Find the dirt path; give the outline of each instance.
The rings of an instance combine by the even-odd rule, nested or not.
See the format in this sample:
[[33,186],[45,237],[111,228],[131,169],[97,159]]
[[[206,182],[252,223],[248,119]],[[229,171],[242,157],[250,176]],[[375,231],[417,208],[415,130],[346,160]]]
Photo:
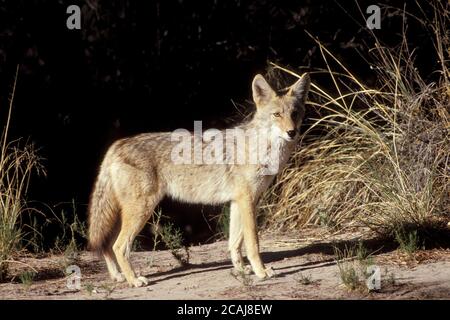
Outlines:
[[[263,235],[261,243],[263,260],[275,270],[277,276],[268,280],[260,281],[253,276],[237,278],[230,274],[231,267],[225,241],[190,248],[190,266],[183,269],[168,251],[132,253],[132,260],[139,273],[150,278],[150,285],[142,288],[130,288],[125,284],[115,284],[109,280],[104,263],[88,252],[80,253],[76,261],[82,271],[81,290],[67,288],[67,280],[62,273],[68,263],[63,256],[52,256],[39,259],[32,257],[21,257],[20,261],[33,267],[39,272],[35,279],[27,282],[26,276],[21,281],[17,275],[12,282],[0,284],[0,299],[7,299],[443,299],[450,299],[450,250],[434,250],[417,253],[414,259],[405,259],[397,250],[384,252],[375,256],[374,263],[381,268],[381,290],[369,293],[365,290],[349,291],[341,282],[338,266],[335,262],[332,243],[342,244],[343,238],[313,239],[309,238],[295,239],[281,235]],[[354,235],[347,235],[345,239],[354,238]],[[376,247],[381,248],[380,244],[371,244]]]

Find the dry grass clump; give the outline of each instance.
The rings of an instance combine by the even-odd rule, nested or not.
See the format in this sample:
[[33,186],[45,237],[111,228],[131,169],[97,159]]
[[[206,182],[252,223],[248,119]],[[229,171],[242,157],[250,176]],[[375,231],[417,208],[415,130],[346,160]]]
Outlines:
[[21,241],[24,235],[21,226],[21,216],[27,209],[25,197],[29,183],[30,175],[34,169],[41,170],[40,161],[32,145],[21,146],[19,141],[8,142],[8,131],[10,122],[13,99],[15,91],[16,83],[14,83],[12,95],[10,101],[7,120],[2,134],[0,138],[0,146],[1,150],[0,159],[0,281],[4,280],[7,274],[9,264],[14,261],[12,259],[14,255],[20,248]]
[[[435,55],[429,59],[440,59],[439,69],[435,73],[438,79],[434,82],[426,82],[415,67],[412,53],[407,46],[406,30],[403,34],[403,42],[395,49],[385,47],[375,38],[375,48],[369,50],[374,63],[370,65],[377,73],[379,85],[377,89],[369,88],[346,68],[342,63],[317,40],[326,68],[316,73],[326,74],[332,84],[331,91],[313,84],[309,103],[317,108],[321,115],[305,133],[303,144],[295,153],[289,167],[281,173],[273,187],[265,195],[261,206],[265,211],[269,227],[277,229],[294,229],[309,224],[320,224],[335,228],[357,225],[365,225],[380,233],[393,236],[401,230],[406,232],[410,230],[427,231],[431,227],[444,228],[450,218],[449,207],[449,172],[450,139],[449,130],[450,89],[450,71],[449,67],[450,43],[449,27],[450,7],[448,3],[435,2],[434,15],[431,19],[424,18],[421,22],[434,33]],[[294,72],[274,65],[276,69],[281,69],[297,76]]]

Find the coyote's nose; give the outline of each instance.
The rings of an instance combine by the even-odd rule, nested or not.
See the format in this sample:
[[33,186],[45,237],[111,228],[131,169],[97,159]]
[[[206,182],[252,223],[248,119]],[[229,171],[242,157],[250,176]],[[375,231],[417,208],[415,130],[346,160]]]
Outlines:
[[290,130],[288,131],[287,132],[287,133],[290,138],[294,138],[296,134],[296,130]]

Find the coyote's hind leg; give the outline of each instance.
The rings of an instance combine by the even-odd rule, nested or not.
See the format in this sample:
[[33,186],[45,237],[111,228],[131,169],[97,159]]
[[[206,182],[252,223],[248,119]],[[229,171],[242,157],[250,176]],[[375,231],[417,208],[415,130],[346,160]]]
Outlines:
[[129,261],[132,245],[135,238],[140,232],[152,213],[155,206],[148,207],[135,204],[128,204],[122,207],[122,223],[119,235],[113,246],[113,250],[116,256],[117,261],[128,283],[133,286],[140,287],[148,284],[148,280],[144,277],[136,277],[135,273]]
[[103,254],[110,275],[112,280],[114,280],[118,282],[122,282],[125,280],[124,275],[120,273],[116,258],[114,253],[112,249],[112,247],[110,247],[104,251]]

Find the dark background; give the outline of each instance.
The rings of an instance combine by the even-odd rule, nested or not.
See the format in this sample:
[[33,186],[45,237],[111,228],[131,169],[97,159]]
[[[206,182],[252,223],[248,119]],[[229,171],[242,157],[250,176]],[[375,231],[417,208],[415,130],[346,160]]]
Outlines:
[[[192,128],[194,120],[204,120],[204,127],[224,125],[226,118],[237,112],[234,103],[249,105],[251,79],[255,74],[266,72],[270,60],[299,72],[324,67],[316,45],[304,30],[317,37],[361,79],[376,85],[373,72],[363,58],[367,53],[367,46],[373,46],[373,40],[365,26],[364,13],[369,4],[382,6],[382,28],[374,32],[385,45],[396,46],[401,40],[401,11],[389,10],[390,6],[404,8],[405,1],[274,1],[268,0],[244,1],[232,0],[196,1],[192,0],[122,1],[91,0],[85,1],[0,0],[0,116],[5,118],[16,67],[20,65],[11,126],[11,138],[21,138],[35,144],[44,160],[47,177],[33,177],[28,199],[51,206],[63,202],[75,201],[80,219],[85,220],[88,199],[98,166],[107,147],[116,139],[141,132]],[[431,35],[422,30],[413,18],[408,18],[408,31],[411,47],[417,47],[417,64],[427,78],[437,61],[426,54],[431,45]],[[66,9],[71,3],[81,6],[81,30],[68,30],[66,26]],[[191,224],[189,234],[205,228],[205,219],[198,217],[179,222],[180,226]],[[406,10],[421,14],[413,1],[406,1]],[[323,81],[318,75],[313,81]]]

